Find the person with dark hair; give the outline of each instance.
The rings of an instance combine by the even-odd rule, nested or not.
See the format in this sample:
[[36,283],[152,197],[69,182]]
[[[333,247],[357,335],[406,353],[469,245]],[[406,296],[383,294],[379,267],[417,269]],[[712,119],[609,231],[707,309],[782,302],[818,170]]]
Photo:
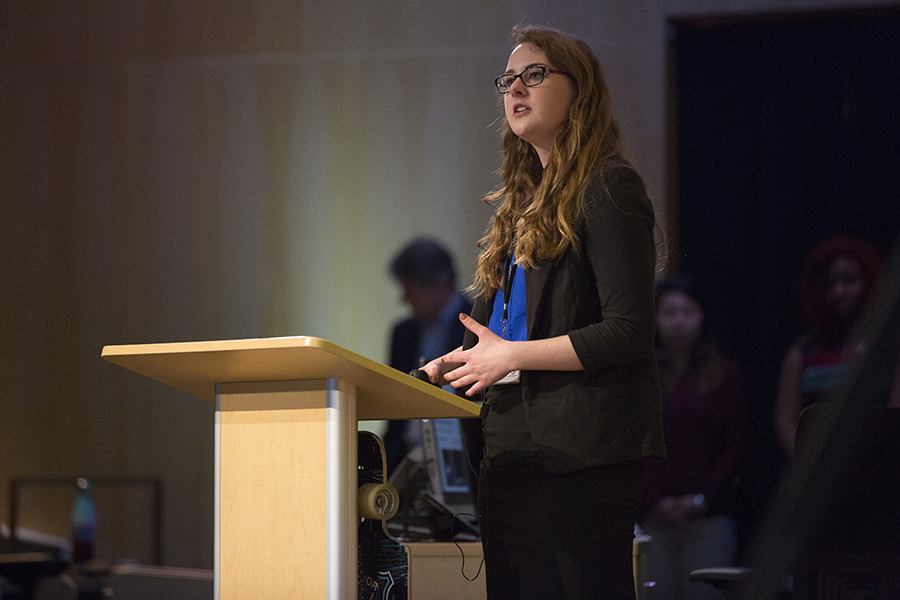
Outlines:
[[[391,261],[389,271],[402,290],[402,301],[411,308],[411,315],[393,326],[390,344],[390,366],[407,374],[427,362],[461,345],[465,329],[456,316],[461,312],[471,312],[472,304],[457,288],[455,265],[450,253],[434,239],[420,237],[407,244]],[[421,435],[417,420],[391,420],[384,436],[388,475],[395,469],[411,449],[421,445]]]
[[864,352],[863,341],[853,328],[881,273],[882,256],[870,242],[852,237],[838,236],[823,240],[809,254],[798,284],[800,304],[808,330],[790,346],[783,359],[775,410],[775,431],[779,446],[788,457],[792,456],[797,424],[801,410],[811,404],[829,400],[829,393],[843,382],[848,369]]
[[664,456],[660,395],[653,346],[655,327],[653,292],[657,253],[655,214],[640,176],[625,157],[600,64],[587,43],[551,28],[519,28],[514,33],[514,45],[504,72],[493,82],[503,99],[501,187],[485,198],[496,209],[487,233],[482,239],[473,289],[478,293],[472,315],[459,315],[467,330],[463,347],[424,366],[433,383],[447,382],[470,398],[482,398],[483,455],[478,482],[478,504],[488,598],[543,598],[634,599],[635,595],[632,561],[634,530],[644,487],[644,458]]
[[742,375],[736,365],[723,355],[708,331],[705,302],[695,285],[683,275],[660,280],[656,287],[657,331],[656,345],[663,399],[663,413],[668,459],[648,464],[641,528],[652,539],[647,552],[647,579],[654,581],[654,596],[673,600],[719,598],[719,590],[702,582],[691,582],[687,576],[694,569],[734,564],[737,543],[731,498],[747,438],[747,399]]

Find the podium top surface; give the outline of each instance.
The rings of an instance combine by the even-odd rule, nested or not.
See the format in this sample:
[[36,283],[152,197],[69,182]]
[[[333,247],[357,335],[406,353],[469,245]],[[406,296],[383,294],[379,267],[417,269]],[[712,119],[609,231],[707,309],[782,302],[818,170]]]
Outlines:
[[471,417],[478,416],[481,407],[476,404],[382,364],[315,337],[299,336],[293,337],[110,346],[103,347],[102,356],[105,360],[205,400],[215,402],[216,383],[229,383],[321,379],[338,379],[357,387],[357,416],[358,420]]

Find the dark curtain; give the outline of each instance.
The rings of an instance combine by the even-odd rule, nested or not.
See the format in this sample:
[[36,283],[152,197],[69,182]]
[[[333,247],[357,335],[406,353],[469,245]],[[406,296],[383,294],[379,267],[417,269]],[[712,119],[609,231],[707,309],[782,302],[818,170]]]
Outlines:
[[751,529],[779,475],[782,459],[774,444],[772,414],[781,359],[789,344],[803,329],[794,287],[807,253],[820,239],[837,233],[867,238],[888,254],[900,229],[900,9],[672,22],[676,103],[678,198],[669,209],[678,215],[675,236],[678,270],[695,278],[708,295],[708,319],[724,350],[742,365],[751,395],[751,444],[743,477],[739,525],[744,535]]

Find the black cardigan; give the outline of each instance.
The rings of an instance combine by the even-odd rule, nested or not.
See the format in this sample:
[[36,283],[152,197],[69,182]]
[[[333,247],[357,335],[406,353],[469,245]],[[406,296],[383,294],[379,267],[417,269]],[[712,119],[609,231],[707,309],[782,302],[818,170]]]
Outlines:
[[[527,371],[521,374],[523,401],[532,437],[549,469],[566,471],[633,460],[646,456],[665,456],[660,393],[653,344],[655,332],[655,311],[653,291],[655,271],[654,213],[640,177],[630,166],[615,166],[607,171],[605,188],[599,179],[589,187],[579,249],[569,248],[558,261],[541,263],[537,268],[525,270],[528,340],[568,335],[585,370],[581,371]],[[489,323],[494,295],[477,298],[471,315],[481,324]],[[463,349],[468,349],[477,342],[476,336],[467,330]]]

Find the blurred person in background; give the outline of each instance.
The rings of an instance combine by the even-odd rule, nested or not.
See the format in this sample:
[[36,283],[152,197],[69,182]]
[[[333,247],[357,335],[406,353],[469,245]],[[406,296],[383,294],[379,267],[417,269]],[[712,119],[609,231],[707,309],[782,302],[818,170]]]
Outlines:
[[[411,241],[398,252],[390,263],[390,275],[402,289],[402,302],[410,307],[411,314],[393,326],[390,344],[390,366],[405,373],[415,370],[427,362],[452,350],[462,343],[465,328],[457,316],[462,312],[469,314],[473,305],[456,287],[456,270],[452,256],[441,244],[431,238],[421,237]],[[418,420],[391,420],[384,436],[388,477],[410,450],[421,445],[421,433]]]
[[676,276],[661,280],[656,286],[657,332],[656,344],[661,386],[667,460],[647,462],[642,529],[652,537],[647,556],[647,580],[654,582],[653,597],[668,600],[718,598],[720,592],[706,583],[689,581],[688,574],[698,568],[733,565],[736,558],[736,532],[731,501],[746,441],[747,419],[747,401],[742,375],[736,365],[722,354],[707,330],[705,305],[701,295],[688,278]]
[[[775,410],[775,431],[778,444],[787,457],[792,457],[798,419],[802,410],[809,405],[829,400],[830,393],[843,382],[848,370],[866,352],[862,332],[856,331],[854,327],[881,273],[883,259],[877,248],[867,241],[852,237],[838,236],[822,240],[810,253],[798,283],[800,305],[808,330],[790,346],[783,359]],[[884,374],[892,379],[885,387],[893,387],[890,398],[879,398],[879,404],[898,404],[899,400],[895,374]]]

